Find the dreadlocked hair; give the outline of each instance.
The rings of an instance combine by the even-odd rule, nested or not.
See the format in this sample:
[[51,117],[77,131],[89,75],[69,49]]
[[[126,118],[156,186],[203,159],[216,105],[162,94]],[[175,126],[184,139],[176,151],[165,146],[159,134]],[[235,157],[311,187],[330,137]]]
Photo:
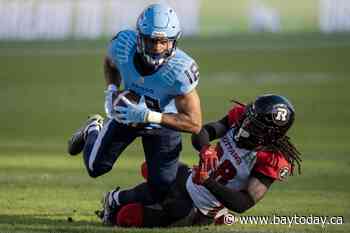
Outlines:
[[298,150],[293,144],[290,140],[290,139],[291,138],[286,135],[284,135],[284,136],[278,139],[274,142],[273,141],[272,145],[268,147],[273,151],[277,151],[281,152],[286,159],[286,160],[290,162],[292,169],[291,173],[293,176],[293,171],[296,163],[298,167],[298,174],[301,174],[301,164],[302,160],[301,158],[301,154]]

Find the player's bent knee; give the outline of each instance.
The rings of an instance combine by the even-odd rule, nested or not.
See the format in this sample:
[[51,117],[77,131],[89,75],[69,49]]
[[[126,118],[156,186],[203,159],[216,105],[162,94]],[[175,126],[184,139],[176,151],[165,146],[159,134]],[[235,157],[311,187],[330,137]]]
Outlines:
[[118,226],[127,227],[141,227],[143,226],[144,214],[144,208],[142,204],[138,203],[133,203],[124,206],[119,210],[117,215],[116,216],[116,222]]
[[95,178],[96,178],[108,172],[113,168],[109,166],[98,166],[94,165],[93,168],[93,169],[88,168],[87,170],[90,177]]
[[97,173],[88,169],[88,173],[91,178],[96,178],[100,176],[101,175]]

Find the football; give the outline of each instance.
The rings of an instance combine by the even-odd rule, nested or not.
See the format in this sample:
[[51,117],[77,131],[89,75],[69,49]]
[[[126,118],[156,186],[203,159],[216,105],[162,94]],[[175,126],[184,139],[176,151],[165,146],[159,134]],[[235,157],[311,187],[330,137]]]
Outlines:
[[113,105],[114,107],[118,106],[122,106],[125,107],[126,105],[122,99],[123,96],[128,99],[131,103],[137,104],[139,102],[140,98],[140,96],[136,93],[132,91],[128,90],[123,90],[116,92],[116,93],[113,98]]

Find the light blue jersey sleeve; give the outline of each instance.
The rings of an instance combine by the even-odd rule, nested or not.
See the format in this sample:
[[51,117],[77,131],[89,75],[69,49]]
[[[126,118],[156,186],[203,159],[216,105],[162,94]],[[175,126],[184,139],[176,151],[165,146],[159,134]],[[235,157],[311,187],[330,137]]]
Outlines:
[[199,78],[199,70],[197,65],[195,61],[187,55],[184,52],[180,51],[180,54],[173,59],[172,58],[173,68],[173,69],[178,71],[175,73],[177,73],[173,88],[174,92],[174,95],[184,95],[190,92],[194,89],[195,89],[198,84]]
[[182,74],[183,75],[179,75],[176,83],[175,84],[175,90],[178,96],[179,95],[183,95],[188,93],[195,89],[198,84],[199,78],[199,73],[198,68],[195,62],[192,63],[192,64],[185,68]]
[[123,30],[118,33],[111,41],[108,47],[107,52],[107,56],[112,60],[113,64],[119,68],[120,68],[121,65],[128,63],[131,58],[130,54],[132,53],[136,46],[136,32],[131,30]]

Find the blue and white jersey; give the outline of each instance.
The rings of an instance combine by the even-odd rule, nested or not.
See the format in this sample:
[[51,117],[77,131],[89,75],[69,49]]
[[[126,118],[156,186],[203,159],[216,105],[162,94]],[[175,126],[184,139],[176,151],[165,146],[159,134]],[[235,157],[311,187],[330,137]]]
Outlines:
[[137,48],[137,36],[135,31],[129,30],[125,30],[118,33],[116,37],[111,42],[108,49],[108,55],[121,74],[123,89],[131,90],[140,95],[144,95],[148,106],[155,111],[166,113],[177,113],[174,98],[179,95],[183,95],[188,93],[194,89],[198,83],[199,72],[195,61],[184,52],[179,49],[176,49],[176,53],[174,57],[172,57],[155,72],[146,76],[141,76],[134,64],[134,58]]

